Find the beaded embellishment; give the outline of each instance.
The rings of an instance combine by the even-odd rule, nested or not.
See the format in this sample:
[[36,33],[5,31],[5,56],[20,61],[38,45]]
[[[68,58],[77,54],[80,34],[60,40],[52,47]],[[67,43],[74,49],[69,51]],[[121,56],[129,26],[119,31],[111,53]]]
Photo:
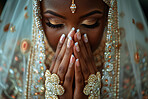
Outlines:
[[120,51],[119,47],[120,43],[120,36],[118,24],[118,16],[117,5],[117,1],[115,0],[104,0],[104,2],[108,4],[110,6],[108,16],[108,23],[106,37],[105,49],[104,58],[105,60],[104,65],[104,69],[102,69],[102,86],[101,95],[105,98],[112,98],[114,99],[119,98],[119,81],[120,65]]
[[33,21],[33,25],[32,42],[31,51],[29,59],[29,61],[27,69],[27,75],[26,82],[27,80],[26,86],[25,95],[27,99],[34,98],[39,98],[41,99],[45,97],[45,91],[44,84],[45,79],[44,75],[46,68],[45,63],[44,65],[45,57],[45,50],[44,33],[43,28],[41,22],[40,5],[40,1],[38,0],[34,0],[33,3],[33,15],[34,19]]
[[57,77],[59,76],[55,74],[51,74],[48,69],[47,71],[46,69],[45,76],[46,77],[45,84],[45,89],[46,87],[45,95],[45,99],[58,99],[58,96],[56,95],[63,95],[65,90],[64,90],[63,86],[59,85],[60,81],[59,77]]
[[88,99],[100,99],[100,95],[101,81],[101,77],[100,72],[97,72],[96,76],[95,74],[91,74],[88,78],[88,83],[84,88],[83,92],[85,95],[89,95]]

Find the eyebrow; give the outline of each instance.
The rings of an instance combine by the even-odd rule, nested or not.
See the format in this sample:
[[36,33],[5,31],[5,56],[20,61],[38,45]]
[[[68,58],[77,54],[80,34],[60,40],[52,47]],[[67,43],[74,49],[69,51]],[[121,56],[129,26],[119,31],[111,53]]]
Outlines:
[[93,10],[95,11],[90,12],[87,14],[80,17],[80,18],[84,18],[90,16],[94,14],[102,14],[102,12],[98,10]]
[[[90,12],[87,14],[80,17],[80,18],[84,18],[90,16],[94,14],[102,14],[102,12],[97,10]],[[53,15],[61,18],[66,19],[65,17],[59,14],[57,14],[57,13],[50,10],[46,10],[48,11],[44,12],[44,14],[49,13]]]
[[61,18],[66,19],[65,17],[54,12],[50,10],[46,10],[48,11],[44,12],[44,14],[47,13],[49,13],[53,15]]

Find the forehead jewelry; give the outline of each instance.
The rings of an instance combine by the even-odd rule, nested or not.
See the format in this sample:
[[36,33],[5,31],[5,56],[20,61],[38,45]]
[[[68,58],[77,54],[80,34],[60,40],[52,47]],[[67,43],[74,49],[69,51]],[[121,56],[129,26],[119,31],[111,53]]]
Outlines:
[[70,8],[73,14],[74,12],[75,14],[76,9],[76,5],[74,4],[74,0],[72,0],[72,6],[71,4]]

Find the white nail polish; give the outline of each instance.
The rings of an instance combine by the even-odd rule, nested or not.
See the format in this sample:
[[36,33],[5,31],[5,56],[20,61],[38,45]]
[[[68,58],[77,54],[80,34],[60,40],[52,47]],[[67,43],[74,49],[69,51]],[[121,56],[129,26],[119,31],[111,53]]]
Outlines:
[[77,29],[77,32],[80,32],[80,29]]
[[72,35],[70,34],[75,30],[74,26],[69,33],[68,36],[68,37]]
[[76,47],[78,44],[78,42],[76,42],[75,45]]
[[78,45],[78,42],[75,43],[76,51],[79,52],[80,50],[80,49]]
[[84,34],[84,42],[87,43],[88,41],[88,39],[87,34]]
[[71,46],[71,42],[72,38],[70,37],[69,36],[67,44],[67,48],[70,48]]
[[72,28],[73,32],[75,29],[73,26]]
[[64,42],[65,34],[62,34],[61,38],[60,36],[60,43],[63,43]]
[[81,34],[79,29],[77,29],[77,39],[80,40],[81,40]]
[[72,40],[72,37],[70,36],[69,35],[68,39]]
[[72,65],[74,62],[74,58],[73,60],[74,56],[75,55],[71,55],[70,62]]
[[80,66],[79,59],[76,59],[76,66],[79,67]]

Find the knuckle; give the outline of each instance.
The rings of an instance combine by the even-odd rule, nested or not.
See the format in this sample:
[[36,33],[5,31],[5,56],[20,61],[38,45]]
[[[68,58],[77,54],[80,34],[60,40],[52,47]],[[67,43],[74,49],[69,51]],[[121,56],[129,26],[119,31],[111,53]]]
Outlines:
[[81,52],[77,52],[78,54],[78,56],[80,59],[83,58]]
[[82,84],[83,82],[83,78],[81,77],[79,77],[76,79],[79,84]]
[[56,61],[56,55],[54,55],[52,59],[52,62]]
[[65,79],[67,82],[72,82],[72,77],[70,76],[66,76]]
[[62,44],[60,42],[57,47],[57,49],[61,49],[62,48]]
[[68,55],[70,54],[70,48],[67,48],[65,54]]
[[85,47],[84,46],[83,42],[81,42],[79,43],[81,47]]
[[88,58],[86,57],[84,57],[84,61],[87,62],[88,60]]
[[84,74],[88,74],[89,73],[88,68],[84,68],[83,71]]
[[86,62],[89,64],[91,63],[92,59],[88,58]]
[[66,44],[67,40],[66,39],[66,43],[65,41],[63,45],[66,46],[67,42]]
[[62,56],[60,55],[58,55],[57,59],[58,61],[62,61]]
[[58,70],[60,74],[64,74],[66,70],[65,69],[63,66],[60,66]]

